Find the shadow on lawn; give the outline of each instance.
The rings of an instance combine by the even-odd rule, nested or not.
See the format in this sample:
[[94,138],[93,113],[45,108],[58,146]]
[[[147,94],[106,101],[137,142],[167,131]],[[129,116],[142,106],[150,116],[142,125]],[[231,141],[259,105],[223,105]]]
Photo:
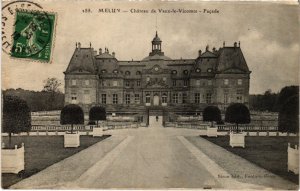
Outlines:
[[[91,146],[96,143],[101,141],[111,136],[109,135],[105,135],[101,137],[84,136],[80,136],[80,147],[76,148],[64,148],[64,136],[27,136],[13,137],[12,142],[13,145],[16,144],[20,145],[21,143],[25,143],[25,170],[20,172],[19,174],[5,173],[2,174],[2,188],[6,189],[10,186],[22,180],[23,179],[27,178],[48,167],[85,149]],[[8,143],[8,137],[2,137],[2,141],[6,144]]]
[[209,137],[205,136],[200,136],[215,144],[220,146],[229,151],[271,172],[291,181],[299,185],[299,176],[287,171],[287,153],[288,141],[294,149],[295,144],[299,145],[299,137],[289,137],[285,136],[280,137],[254,136],[245,136],[245,148],[232,148],[229,144],[229,136],[220,136],[216,138]]

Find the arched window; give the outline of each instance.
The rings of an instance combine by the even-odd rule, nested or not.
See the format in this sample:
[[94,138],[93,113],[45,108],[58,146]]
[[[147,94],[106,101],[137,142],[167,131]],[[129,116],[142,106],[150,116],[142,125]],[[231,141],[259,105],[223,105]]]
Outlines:
[[126,71],[125,74],[126,75],[130,75],[130,71]]
[[212,72],[212,69],[210,68],[206,71],[210,73]]
[[118,72],[118,70],[114,70],[113,73],[117,74]]
[[199,73],[201,72],[201,69],[200,68],[196,68],[196,72]]
[[142,72],[138,71],[137,70],[136,75],[141,75],[141,73]]
[[177,74],[177,71],[176,70],[172,70],[172,74]]
[[150,103],[150,94],[146,94],[146,103]]
[[104,69],[100,71],[102,72],[100,73],[106,73],[108,71]]
[[184,70],[183,72],[186,76],[188,74],[188,70]]
[[167,94],[165,93],[163,93],[162,98],[162,103],[167,103]]

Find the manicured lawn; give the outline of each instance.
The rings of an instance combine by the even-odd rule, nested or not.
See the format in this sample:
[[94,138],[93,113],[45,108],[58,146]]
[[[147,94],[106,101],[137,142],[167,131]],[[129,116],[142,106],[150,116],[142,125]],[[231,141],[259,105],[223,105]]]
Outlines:
[[299,176],[291,172],[287,172],[287,150],[288,142],[290,142],[293,148],[295,144],[299,145],[299,137],[269,137],[247,136],[245,139],[245,149],[239,147],[231,148],[229,145],[229,136],[220,136],[216,138],[201,136],[201,137],[206,139],[214,143],[235,154],[240,156],[257,165],[263,168],[268,170],[273,173],[278,175],[295,183],[299,184]]
[[[24,173],[20,173],[19,175],[7,173],[2,174],[2,188],[7,188],[23,179],[28,177],[44,169],[49,166],[62,160],[73,155],[90,146],[98,142],[103,140],[109,136],[98,137],[86,136],[80,136],[80,147],[76,148],[64,148],[64,140],[63,136],[24,136],[20,137],[12,137],[12,144],[19,144],[19,145],[23,142],[25,145],[25,169]],[[2,142],[8,145],[8,137],[2,137]]]

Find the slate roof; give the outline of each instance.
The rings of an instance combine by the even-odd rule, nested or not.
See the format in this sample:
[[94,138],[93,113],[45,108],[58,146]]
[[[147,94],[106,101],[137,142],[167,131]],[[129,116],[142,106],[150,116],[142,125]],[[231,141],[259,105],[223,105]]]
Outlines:
[[220,54],[218,58],[218,65],[217,67],[218,71],[223,72],[230,69],[237,69],[241,70],[245,72],[249,72],[249,68],[248,68],[247,64],[240,47],[224,47],[219,50],[220,52]]
[[[108,53],[103,53],[100,55],[95,55],[93,48],[76,48],[68,66],[66,73],[70,73],[75,72],[75,74],[77,70],[82,70],[92,74],[99,73],[103,70],[107,70],[107,73],[111,73],[115,70],[119,70],[121,75],[126,71],[130,71],[134,76],[137,71],[141,71],[144,69],[148,69],[158,65],[163,68],[170,70],[177,70],[180,77],[183,70],[187,70],[194,75],[211,75],[215,73],[248,73],[250,72],[242,52],[241,48],[236,46],[237,47],[225,47],[221,48],[213,53],[208,50],[195,59],[179,59],[173,60],[166,56],[156,54],[152,56],[149,56],[144,59],[140,61],[119,61],[113,56]],[[195,72],[198,67],[202,72]],[[209,72],[209,69],[212,69],[212,72]]]
[[85,71],[90,73],[94,73],[96,72],[95,63],[94,52],[92,48],[76,48],[68,66],[66,70],[66,74],[67,73],[75,72],[80,70]]

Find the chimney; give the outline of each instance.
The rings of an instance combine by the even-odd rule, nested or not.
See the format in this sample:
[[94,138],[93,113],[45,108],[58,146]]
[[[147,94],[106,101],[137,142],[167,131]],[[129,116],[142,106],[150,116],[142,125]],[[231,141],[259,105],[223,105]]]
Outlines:
[[216,48],[214,46],[212,50],[214,51],[212,52],[216,52]]
[[200,50],[198,51],[199,57],[200,57],[202,53],[202,51]]
[[80,50],[81,46],[81,43],[79,41],[78,43],[78,47]]
[[91,41],[90,44],[90,49],[92,45],[91,46]]
[[223,41],[223,47],[225,47],[225,41]]
[[112,52],[112,55],[115,59],[115,52]]
[[239,48],[240,46],[240,40],[239,42]]
[[76,49],[77,47],[77,41],[76,43]]
[[206,51],[209,51],[209,45],[206,46]]
[[236,49],[237,45],[237,42],[234,42],[234,46]]
[[109,53],[108,47],[107,49],[107,53]]
[[102,48],[100,48],[99,51],[99,55],[103,54],[102,53]]

